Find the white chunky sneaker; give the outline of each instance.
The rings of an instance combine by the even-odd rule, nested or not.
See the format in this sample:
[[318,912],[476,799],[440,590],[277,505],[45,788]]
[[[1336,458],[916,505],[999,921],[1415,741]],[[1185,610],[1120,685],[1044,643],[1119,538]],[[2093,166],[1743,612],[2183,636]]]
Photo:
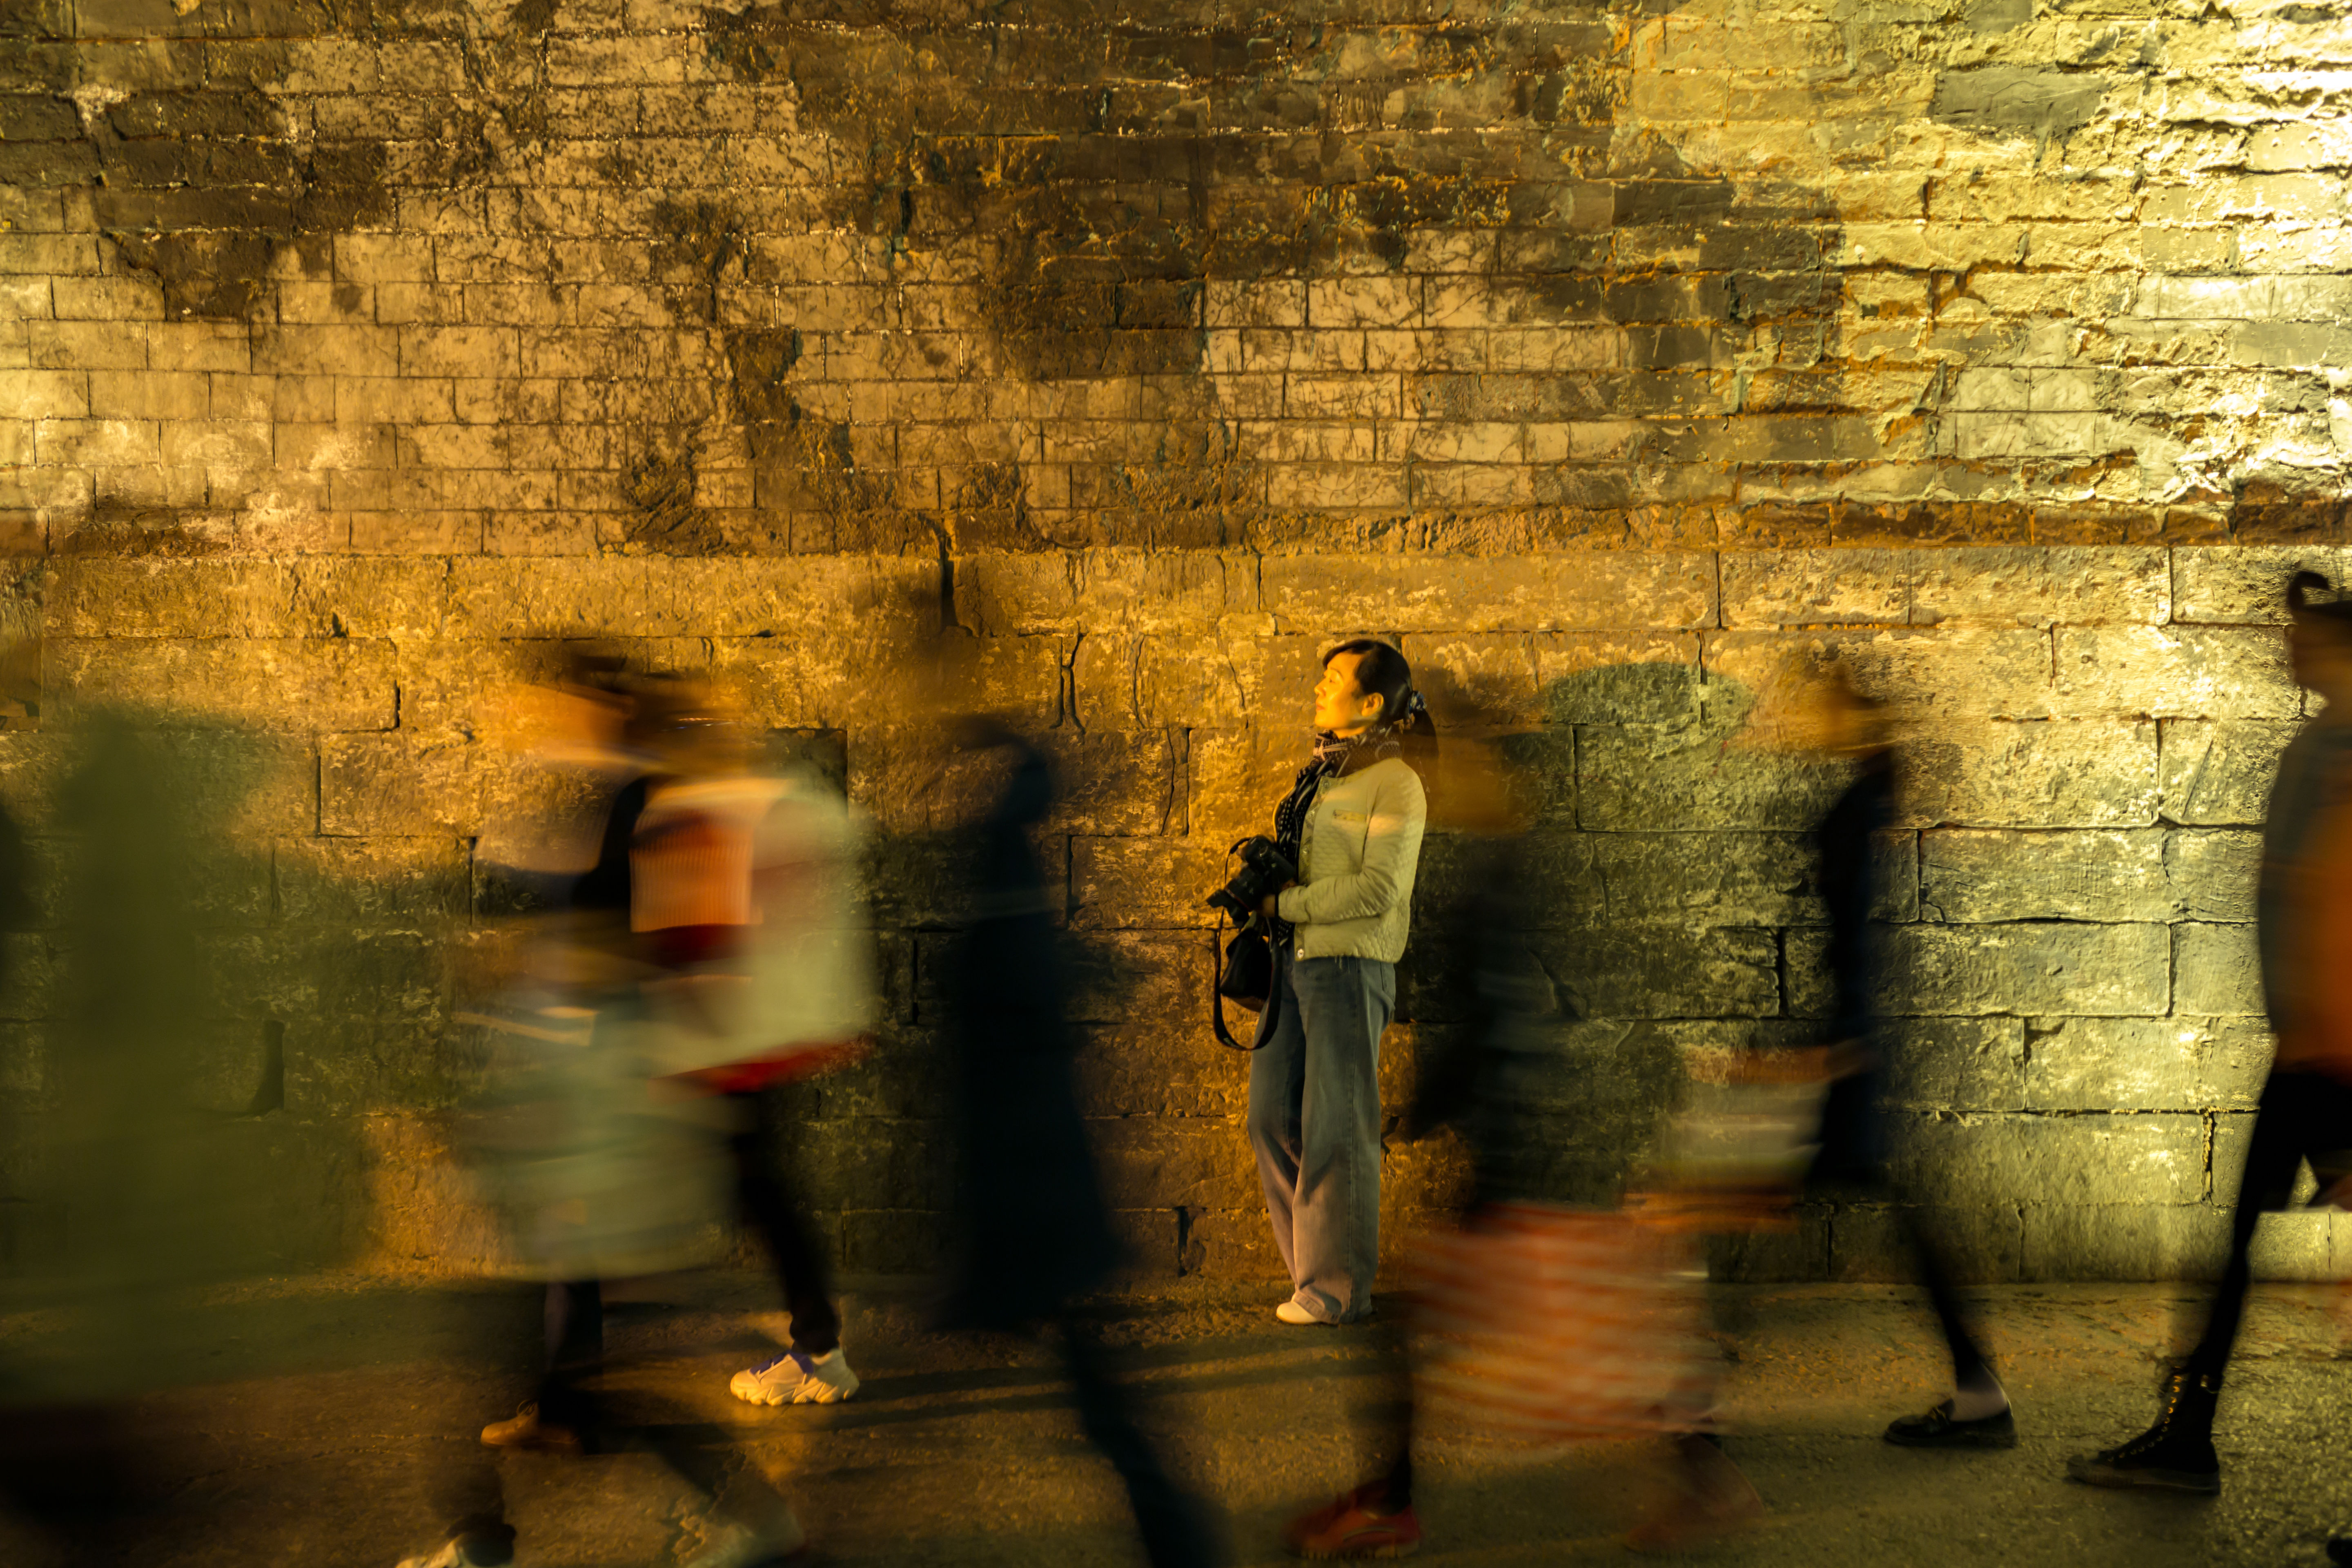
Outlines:
[[730,1390],[734,1396],[749,1403],[771,1406],[790,1404],[832,1404],[848,1400],[860,1387],[860,1380],[851,1368],[839,1348],[815,1358],[796,1351],[787,1352],[764,1364],[740,1372],[730,1380]]
[[1324,1323],[1321,1320],[1293,1299],[1279,1304],[1276,1310],[1276,1319],[1286,1324],[1295,1326],[1318,1325]]

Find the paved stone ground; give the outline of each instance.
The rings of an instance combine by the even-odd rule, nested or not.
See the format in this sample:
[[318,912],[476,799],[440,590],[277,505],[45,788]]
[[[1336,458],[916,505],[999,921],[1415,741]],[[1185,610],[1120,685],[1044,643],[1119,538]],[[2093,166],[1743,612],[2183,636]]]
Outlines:
[[[1771,1521],[1752,1537],[1706,1554],[1722,1563],[2231,1564],[2316,1563],[2329,1526],[2352,1526],[2352,1479],[2342,1461],[2346,1385],[2337,1292],[2317,1286],[2262,1290],[2223,1416],[2224,1495],[2213,1500],[2100,1494],[2059,1479],[2064,1454],[2126,1436],[2149,1414],[2157,1353],[2172,1338],[2182,1293],[2151,1287],[2009,1287],[1983,1293],[1985,1318],[2021,1411],[2021,1446],[2013,1453],[1960,1457],[1898,1451],[1877,1440],[1885,1418],[1932,1399],[1937,1366],[1926,1315],[1904,1292],[1876,1287],[1731,1288],[1723,1293],[1733,1452],[1769,1501]],[[471,1430],[510,1407],[518,1388],[501,1349],[530,1334],[531,1304],[512,1295],[338,1278],[222,1293],[172,1315],[168,1343],[117,1369],[140,1384],[139,1428],[162,1452],[163,1513],[119,1560],[154,1568],[266,1563],[383,1564],[431,1537],[436,1479],[472,1459]],[[724,1381],[779,1328],[751,1276],[708,1275],[643,1285],[615,1310],[611,1342],[630,1363],[614,1381],[648,1412],[726,1422],[752,1459],[779,1479],[816,1535],[819,1564],[1089,1565],[1139,1561],[1112,1478],[1079,1437],[1045,1346],[924,1331],[920,1290],[898,1281],[852,1281],[848,1333],[866,1386],[847,1406],[759,1412],[729,1401]],[[1118,1343],[1179,1468],[1226,1507],[1241,1564],[1281,1562],[1274,1533],[1286,1511],[1349,1481],[1358,1463],[1348,1413],[1375,1384],[1376,1346],[1369,1331],[1287,1331],[1269,1317],[1275,1292],[1218,1284],[1123,1300]],[[1616,1560],[1643,1485],[1640,1449],[1618,1444],[1531,1464],[1440,1452],[1424,1464],[1428,1555],[1470,1565]],[[673,1562],[699,1540],[700,1504],[646,1454],[573,1460],[512,1455],[499,1462],[525,1563],[605,1568]],[[63,1339],[56,1317],[0,1318],[0,1350],[17,1369],[42,1365]],[[0,1561],[30,1568],[57,1557],[0,1523]]]

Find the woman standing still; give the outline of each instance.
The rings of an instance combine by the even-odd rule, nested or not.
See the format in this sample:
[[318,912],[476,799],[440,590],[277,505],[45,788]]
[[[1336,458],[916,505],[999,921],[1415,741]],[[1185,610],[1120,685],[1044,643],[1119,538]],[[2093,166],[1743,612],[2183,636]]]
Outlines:
[[1422,779],[1402,756],[1407,735],[1425,740],[1430,726],[1402,654],[1385,642],[1357,638],[1328,650],[1314,696],[1315,752],[1276,812],[1275,837],[1301,879],[1265,900],[1259,912],[1270,924],[1275,966],[1272,993],[1255,1041],[1247,1121],[1276,1242],[1295,1287],[1276,1311],[1293,1325],[1351,1323],[1370,1316],[1378,1257],[1381,1115],[1377,1074],[1379,1043],[1394,1008],[1396,963],[1403,952],[1426,810]]

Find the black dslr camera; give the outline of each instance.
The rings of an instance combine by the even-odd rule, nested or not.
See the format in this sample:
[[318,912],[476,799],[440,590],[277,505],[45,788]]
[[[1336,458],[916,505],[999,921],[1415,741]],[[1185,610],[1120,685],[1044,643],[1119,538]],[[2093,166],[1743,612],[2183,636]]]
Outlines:
[[1228,853],[1239,856],[1244,863],[1224,887],[1209,896],[1207,904],[1230,911],[1238,925],[1255,914],[1265,899],[1297,879],[1297,871],[1272,837],[1258,836],[1236,843]]

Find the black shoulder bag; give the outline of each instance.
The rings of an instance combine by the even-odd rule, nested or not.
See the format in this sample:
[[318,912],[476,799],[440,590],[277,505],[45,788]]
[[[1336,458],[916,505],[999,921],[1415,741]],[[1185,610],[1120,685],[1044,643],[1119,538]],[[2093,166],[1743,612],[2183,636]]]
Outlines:
[[[1253,917],[1236,929],[1230,941],[1223,940],[1229,915],[1221,910],[1212,1022],[1217,1041],[1227,1048],[1252,1052],[1258,1046],[1240,1043],[1228,1029],[1223,1012],[1223,1001],[1231,999],[1251,1013],[1263,1014],[1276,1005],[1274,996],[1272,948],[1261,917]],[[1256,1034],[1263,1036],[1271,1024],[1271,1018],[1261,1017]]]

